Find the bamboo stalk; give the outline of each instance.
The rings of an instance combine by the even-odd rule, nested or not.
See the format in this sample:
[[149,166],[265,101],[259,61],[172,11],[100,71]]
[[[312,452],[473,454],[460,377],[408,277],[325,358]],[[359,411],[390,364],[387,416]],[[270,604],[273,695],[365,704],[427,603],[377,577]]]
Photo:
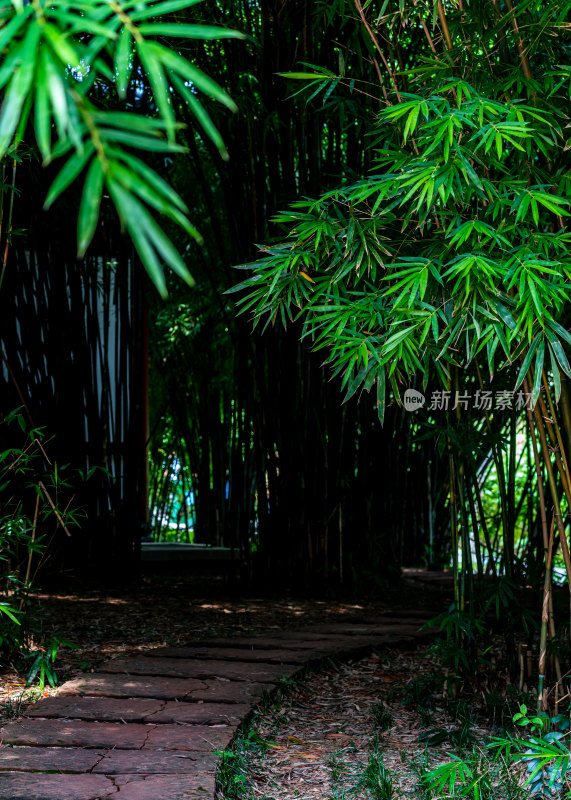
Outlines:
[[474,542],[476,559],[477,571],[480,587],[484,574],[479,536],[479,530],[478,519],[472,493],[473,486],[469,480],[466,480],[466,492],[470,509],[470,513],[473,523]]
[[[508,547],[504,549],[503,559],[505,572],[507,577],[511,579],[513,565],[512,554],[509,547],[512,537],[510,533],[510,522],[508,514],[508,497],[503,459],[493,443],[491,449],[493,459],[496,469],[500,499],[500,508],[502,519],[502,531],[504,543],[507,543]],[[484,389],[482,377],[477,359],[475,359],[476,372],[480,389]],[[488,433],[492,435],[492,430],[489,412],[485,409],[485,417]],[[505,551],[507,548],[507,558]]]
[[437,0],[437,10],[439,19],[442,29],[443,34],[446,44],[448,50],[451,51],[453,48],[453,44],[442,0]]
[[551,592],[551,579],[552,557],[555,523],[555,516],[553,516],[550,528],[549,539],[546,552],[545,563],[545,571],[543,592],[542,615],[540,638],[539,655],[537,706],[538,710],[547,710],[547,696],[545,688],[546,657],[549,622],[549,612]]
[[[40,496],[37,492],[31,535],[29,548],[27,565],[24,584],[28,587],[30,578],[33,553],[32,547],[35,541],[37,528],[39,510]],[[24,597],[22,597],[20,601],[19,609],[22,610],[24,603]]]
[[546,391],[550,407],[550,416],[547,411],[543,398],[540,396],[538,403],[549,439],[551,440],[552,448],[562,485],[569,507],[571,507],[571,482],[566,462],[566,458],[560,431],[555,412],[551,399],[548,385],[544,375]]
[[547,471],[548,480],[551,496],[555,510],[555,517],[561,545],[562,554],[564,559],[569,589],[571,594],[571,559],[563,522],[558,492],[553,468],[550,457],[550,453],[542,417],[537,404],[534,409],[535,422],[539,435],[544,463]]

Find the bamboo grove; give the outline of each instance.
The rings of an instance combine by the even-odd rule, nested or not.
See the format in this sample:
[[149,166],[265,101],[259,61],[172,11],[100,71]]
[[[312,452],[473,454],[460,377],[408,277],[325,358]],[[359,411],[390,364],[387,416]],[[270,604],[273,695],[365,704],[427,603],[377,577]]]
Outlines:
[[[146,445],[149,451],[150,534],[163,537],[170,521],[196,542],[230,546],[245,578],[278,589],[368,592],[388,587],[402,565],[452,566],[455,606],[441,621],[453,640],[450,659],[474,657],[491,624],[504,628],[513,674],[525,644],[535,653],[532,668],[540,705],[564,695],[569,646],[569,605],[552,586],[554,575],[569,584],[571,417],[569,279],[568,4],[496,0],[491,3],[238,0],[207,5],[167,0],[160,3],[86,3],[70,9],[38,2],[6,11],[0,39],[7,66],[0,75],[6,98],[0,131],[4,159],[4,235],[12,261],[4,261],[2,292],[15,298],[13,312],[2,319],[6,415],[24,398],[35,424],[48,428],[58,460],[79,468],[104,467],[81,495],[90,519],[76,565],[112,558],[131,563],[145,529]],[[47,73],[61,78],[44,97],[39,88]],[[421,396],[426,400],[417,411],[402,405]],[[29,69],[10,70],[32,52]],[[68,235],[79,208],[77,242]],[[147,358],[150,417],[146,427]],[[34,324],[25,322],[34,297]]]
[[[418,447],[410,454],[411,421],[394,408],[394,425],[379,427],[374,406],[367,403],[340,405],[338,384],[332,383],[297,332],[268,331],[262,336],[251,336],[251,321],[235,315],[232,296],[225,294],[239,275],[231,267],[254,257],[255,243],[278,232],[269,217],[291,199],[339,184],[347,170],[356,176],[369,169],[367,141],[378,106],[374,96],[364,103],[349,96],[343,86],[331,86],[326,106],[307,104],[304,98],[289,98],[291,88],[279,74],[293,70],[298,62],[325,63],[331,74],[345,61],[368,83],[376,74],[359,24],[323,6],[301,3],[251,5],[236,3],[220,7],[215,22],[248,33],[257,46],[225,41],[205,44],[197,53],[199,66],[221,65],[216,75],[239,108],[237,115],[212,115],[228,147],[229,159],[226,163],[209,143],[193,134],[187,141],[189,158],[177,177],[182,197],[203,221],[204,248],[190,247],[191,269],[199,290],[182,294],[171,285],[171,298],[159,306],[151,297],[150,328],[152,362],[151,485],[153,535],[159,535],[172,513],[174,497],[193,493],[192,521],[194,542],[223,543],[234,547],[248,577],[258,580],[264,576],[270,585],[308,590],[383,586],[396,573],[404,552],[411,564],[428,557],[420,531],[433,527],[434,552],[441,551],[446,525],[443,458],[434,454],[432,484],[414,503],[417,485],[427,486],[428,450]],[[190,511],[178,502],[175,520],[183,531]],[[343,41],[342,49],[328,44]]]
[[[371,43],[370,58],[379,71],[365,91],[377,95],[380,106],[367,145],[371,167],[366,175],[345,174],[343,183],[311,200],[299,200],[274,218],[286,236],[267,243],[259,260],[245,266],[253,272],[237,289],[247,293],[241,304],[259,322],[302,320],[301,336],[322,353],[349,396],[375,388],[380,420],[409,386],[446,398],[428,414],[418,411],[419,429],[428,426],[447,452],[451,553],[455,575],[455,611],[474,623],[477,615],[474,574],[503,576],[493,602],[513,618],[515,579],[544,583],[538,657],[538,703],[547,705],[545,682],[549,650],[553,674],[561,678],[551,585],[556,553],[570,585],[569,530],[570,367],[569,362],[569,160],[566,145],[571,74],[567,66],[569,5],[557,3],[436,4],[433,11],[416,4],[381,9],[356,1],[354,11]],[[347,85],[349,95],[362,89],[354,72],[331,72],[316,65],[288,77],[312,103],[326,101],[332,89]],[[490,531],[483,500],[491,462],[499,495],[499,515]],[[485,394],[494,395],[493,406],[482,403]]]

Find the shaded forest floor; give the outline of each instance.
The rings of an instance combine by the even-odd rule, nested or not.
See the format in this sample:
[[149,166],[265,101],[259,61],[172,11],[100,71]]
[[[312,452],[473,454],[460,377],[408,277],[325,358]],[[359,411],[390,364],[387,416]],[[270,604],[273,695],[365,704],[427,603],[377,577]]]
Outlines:
[[[426,643],[409,650],[387,646],[347,663],[328,662],[283,686],[276,696],[259,704],[222,759],[218,773],[218,800],[291,800],[295,798],[339,800],[427,798],[426,772],[439,764],[474,753],[488,771],[493,770],[493,795],[496,800],[524,800],[529,794],[522,768],[489,763],[484,744],[513,718],[521,702],[530,702],[526,686],[511,685],[505,662],[503,637],[495,633],[488,642],[485,667],[455,688],[453,676]],[[35,619],[34,647],[60,639],[56,666],[60,684],[81,672],[97,672],[103,661],[165,646],[181,647],[192,641],[278,633],[325,623],[369,623],[386,615],[438,615],[450,605],[452,585],[446,575],[407,571],[398,587],[375,599],[323,599],[283,596],[246,596],[232,591],[221,581],[196,579],[183,574],[146,574],[136,585],[110,588],[74,584],[39,591],[31,598]],[[27,704],[55,691],[25,688],[26,661],[16,658],[0,671],[0,719],[19,717]]]
[[[309,624],[331,622],[356,622],[392,610],[432,609],[436,616],[450,600],[448,581],[425,581],[416,572],[403,576],[403,583],[379,599],[314,599],[284,596],[265,597],[258,595],[243,596],[229,590],[222,581],[196,578],[183,573],[169,574],[148,572],[136,586],[106,588],[69,584],[63,588],[38,591],[31,597],[35,631],[33,637],[32,650],[54,638],[60,641],[55,667],[60,683],[83,671],[95,671],[101,662],[111,657],[163,646],[183,646],[191,640],[256,634],[295,629]],[[0,667],[0,716],[17,716],[20,697],[25,690],[25,675],[30,663],[18,658]],[[37,697],[37,690],[31,690],[30,699]]]

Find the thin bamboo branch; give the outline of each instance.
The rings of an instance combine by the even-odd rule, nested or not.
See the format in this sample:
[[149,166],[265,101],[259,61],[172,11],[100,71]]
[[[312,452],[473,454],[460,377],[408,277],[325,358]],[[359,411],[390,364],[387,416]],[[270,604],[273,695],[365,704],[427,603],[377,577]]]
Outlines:
[[[32,531],[29,546],[28,559],[24,584],[27,588],[29,584],[33,554],[33,546],[36,536],[38,516],[39,512],[40,494],[37,493],[32,527]],[[21,597],[19,609],[22,610],[24,602],[24,597]]]
[[398,89],[395,76],[388,63],[379,42],[367,20],[362,6],[360,0],[354,0],[356,8],[360,18],[370,37],[372,42],[380,57],[389,75],[399,102],[403,102]]
[[68,536],[71,536],[71,534],[59,512],[54,504],[52,499],[43,482],[39,480],[38,484],[51,507],[60,525]]
[[506,7],[508,10],[510,18],[510,24],[515,35],[516,39],[520,62],[524,76],[529,80],[533,80],[530,64],[523,42],[517,22],[513,5],[512,0],[505,0]]
[[553,516],[550,528],[548,545],[546,553],[544,583],[543,592],[542,615],[539,652],[538,682],[537,705],[538,710],[546,710],[547,706],[547,695],[544,687],[545,681],[546,664],[547,642],[550,614],[549,609],[551,593],[551,567],[553,547],[555,523],[555,516]]
[[564,559],[569,589],[571,593],[571,559],[563,522],[560,502],[552,463],[544,425],[543,418],[537,405],[534,409],[535,422],[539,435],[544,463],[546,468],[552,501],[555,509],[554,513],[561,545],[562,554]]

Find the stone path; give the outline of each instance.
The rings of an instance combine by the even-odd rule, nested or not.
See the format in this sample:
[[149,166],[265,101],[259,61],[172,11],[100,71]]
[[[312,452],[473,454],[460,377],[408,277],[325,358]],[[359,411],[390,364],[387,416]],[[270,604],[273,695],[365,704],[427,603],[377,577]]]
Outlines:
[[26,718],[5,724],[0,730],[0,800],[101,800],[112,796],[120,800],[213,800],[215,788],[215,774],[219,751],[228,746],[240,722],[248,715],[252,705],[304,666],[331,657],[347,657],[366,653],[375,647],[403,647],[427,635],[418,629],[432,613],[389,613],[373,619],[362,619],[359,624],[349,623],[318,625],[262,637],[218,639],[196,642],[187,647],[155,649],[133,657],[110,660],[101,666],[98,673],[87,674],[63,684],[56,696],[44,699],[28,710]]

